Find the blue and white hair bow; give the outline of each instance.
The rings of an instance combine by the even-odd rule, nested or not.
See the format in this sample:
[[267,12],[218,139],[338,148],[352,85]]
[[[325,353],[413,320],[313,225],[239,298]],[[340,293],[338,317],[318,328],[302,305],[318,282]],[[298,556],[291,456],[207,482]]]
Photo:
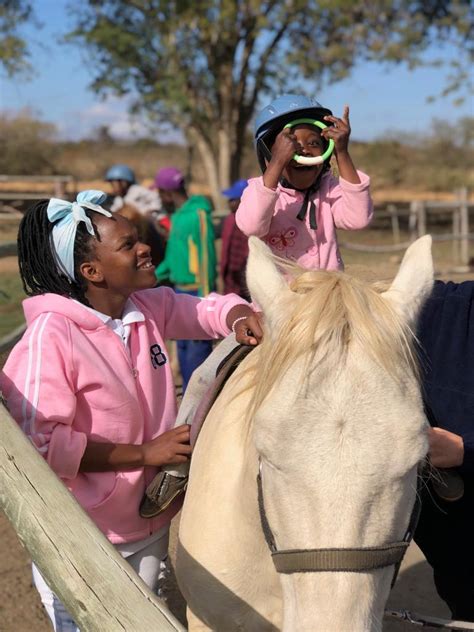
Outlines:
[[47,209],[48,220],[54,224],[52,231],[52,243],[59,271],[68,276],[70,280],[76,281],[74,273],[74,247],[77,228],[78,223],[84,222],[89,233],[93,236],[95,235],[91,220],[86,214],[84,209],[88,209],[99,213],[107,217],[112,217],[111,213],[100,206],[105,200],[107,196],[104,192],[96,190],[88,190],[78,193],[75,203],[55,198],[50,199]]

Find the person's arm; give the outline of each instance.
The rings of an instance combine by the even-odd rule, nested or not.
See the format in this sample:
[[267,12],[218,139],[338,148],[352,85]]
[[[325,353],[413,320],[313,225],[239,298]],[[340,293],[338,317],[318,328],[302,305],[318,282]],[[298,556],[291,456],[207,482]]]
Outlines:
[[66,479],[76,478],[87,442],[86,434],[75,429],[73,424],[76,411],[76,399],[74,377],[73,352],[69,327],[63,318],[55,314],[42,314],[29,328],[27,334],[11,353],[1,376],[1,387],[10,413],[40,453],[59,477]]
[[429,455],[431,463],[436,467],[447,468],[459,467],[463,465],[465,453],[463,437],[454,433],[438,427],[433,427],[428,430],[429,446]]
[[292,160],[294,155],[298,150],[298,145],[295,136],[291,129],[285,128],[277,135],[271,150],[272,156],[263,175],[263,183],[267,188],[276,190],[284,170]]
[[331,209],[336,227],[351,230],[356,230],[364,228],[369,224],[373,216],[373,205],[370,193],[370,180],[367,175],[357,170],[350,155],[348,147],[351,130],[349,118],[349,108],[346,104],[342,118],[327,115],[323,120],[333,124],[322,131],[322,136],[328,140],[333,138],[335,145],[335,153],[339,174],[339,182],[330,190]]
[[146,466],[162,466],[168,464],[176,464],[188,461],[192,450],[189,444],[190,434],[188,425],[182,425],[164,433],[152,440],[141,445],[137,445],[95,442],[88,441],[80,464],[79,470],[83,472],[114,471],[137,469]]
[[[255,312],[245,300],[234,294],[221,295],[213,293],[204,298],[200,298],[187,294],[176,294],[169,288],[162,287],[141,292],[141,299],[147,308],[156,315],[156,319],[161,333],[165,339],[216,339],[226,336],[231,332],[232,326],[236,319],[245,316],[252,320],[251,327],[252,331],[257,328],[253,319]],[[238,322],[240,332],[244,328],[245,320]],[[260,331],[255,331],[256,336],[260,337]]]
[[321,131],[321,135],[327,140],[332,139],[335,145],[334,149],[340,177],[352,184],[360,184],[361,180],[350,155],[348,147],[351,130],[349,118],[349,106],[345,104],[342,118],[335,117],[331,115],[324,117],[324,121],[334,124]]
[[248,237],[253,235],[261,238],[266,236],[269,232],[279,194],[276,189],[266,187],[262,177],[250,179],[248,185],[244,191],[238,208],[236,212],[236,224],[244,234]]
[[373,204],[370,193],[370,178],[362,172],[358,172],[361,182],[358,184],[352,184],[340,178],[337,180],[331,175],[327,176],[329,179],[329,186],[328,199],[331,206],[331,211],[334,221],[335,227],[347,230],[359,230],[368,226],[373,218]]

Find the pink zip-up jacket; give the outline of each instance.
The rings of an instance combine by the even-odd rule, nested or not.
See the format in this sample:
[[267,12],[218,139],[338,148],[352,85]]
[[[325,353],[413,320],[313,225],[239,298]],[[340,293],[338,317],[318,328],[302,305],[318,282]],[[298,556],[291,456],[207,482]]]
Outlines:
[[295,261],[303,267],[309,269],[317,269],[321,268],[331,270],[344,269],[337,242],[336,229],[356,230],[364,228],[371,222],[373,214],[373,206],[370,194],[370,178],[362,172],[358,171],[361,183],[353,184],[341,178],[336,178],[329,172],[322,177],[319,189],[311,196],[316,206],[317,230],[310,229],[308,210],[304,221],[297,220],[297,215],[303,203],[305,193],[278,185],[276,190],[265,187],[262,177],[250,179],[248,185],[244,191],[236,216],[237,226],[248,236],[254,235],[264,240],[276,255]]
[[0,388],[11,414],[100,529],[114,544],[144,539],[168,523],[180,507],[179,501],[153,520],[139,517],[139,505],[146,486],[158,472],[156,467],[120,471],[80,472],[79,467],[88,441],[142,444],[173,428],[177,411],[173,378],[164,339],[204,339],[217,338],[229,333],[225,318],[234,305],[247,303],[235,295],[220,296],[213,294],[203,300],[186,294],[177,295],[167,287],[135,292],[130,298],[146,319],[130,324],[129,353],[117,335],[93,313],[71,299],[54,294],[46,294],[26,299],[23,304],[28,327],[21,341],[14,347],[0,376]]

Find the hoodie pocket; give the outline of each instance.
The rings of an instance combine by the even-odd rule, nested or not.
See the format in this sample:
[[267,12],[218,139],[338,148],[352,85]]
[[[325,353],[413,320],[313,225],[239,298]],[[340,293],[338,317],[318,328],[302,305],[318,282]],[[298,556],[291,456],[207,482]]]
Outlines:
[[107,502],[114,492],[118,483],[118,473],[114,471],[108,471],[104,472],[94,472],[80,473],[73,483],[68,486],[80,505],[89,513]]

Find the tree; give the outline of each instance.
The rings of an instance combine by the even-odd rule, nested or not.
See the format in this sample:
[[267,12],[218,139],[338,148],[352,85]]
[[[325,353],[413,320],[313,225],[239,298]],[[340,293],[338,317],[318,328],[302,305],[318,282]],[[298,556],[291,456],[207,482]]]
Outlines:
[[384,60],[394,63],[418,64],[423,51],[435,40],[456,37],[458,41],[468,41],[472,9],[470,0],[383,0],[373,3],[357,0],[203,0],[197,3],[189,0],[89,0],[74,14],[77,26],[68,39],[80,42],[90,54],[95,75],[92,87],[97,93],[134,96],[134,111],[145,111],[153,121],[170,124],[182,130],[189,144],[198,148],[215,199],[219,198],[219,191],[238,176],[245,142],[245,132],[261,96],[294,89],[312,94],[325,81],[335,81],[346,76],[359,60]]
[[0,173],[20,175],[47,175],[56,173],[55,162],[58,151],[55,144],[56,129],[54,125],[38,120],[30,110],[24,110],[14,115],[0,114],[0,145],[3,149],[0,153]]
[[17,31],[19,27],[33,18],[33,13],[31,2],[27,0],[3,0],[0,4],[0,66],[6,73],[10,77],[19,72],[30,70],[30,65],[28,61],[28,49],[25,39],[20,36]]

